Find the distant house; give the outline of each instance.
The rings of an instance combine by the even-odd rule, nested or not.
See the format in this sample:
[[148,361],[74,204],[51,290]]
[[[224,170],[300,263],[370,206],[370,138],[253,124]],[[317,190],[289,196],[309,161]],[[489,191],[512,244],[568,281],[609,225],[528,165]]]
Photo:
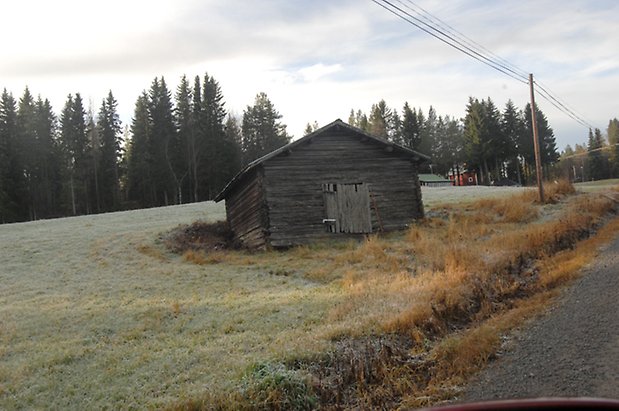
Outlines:
[[372,136],[337,119],[328,125],[250,163],[216,196],[215,201],[226,200],[227,218],[236,239],[250,248],[285,247],[306,243],[321,239],[343,237],[405,228],[415,219],[422,218],[424,214],[417,169],[420,163],[429,160],[428,156]]
[[459,186],[463,186],[478,185],[477,174],[474,172],[466,171],[454,176],[453,174],[449,176],[450,180],[454,182],[455,185]]
[[441,176],[434,174],[419,174],[420,185],[430,187],[438,187],[451,186],[455,184],[452,180],[444,178]]

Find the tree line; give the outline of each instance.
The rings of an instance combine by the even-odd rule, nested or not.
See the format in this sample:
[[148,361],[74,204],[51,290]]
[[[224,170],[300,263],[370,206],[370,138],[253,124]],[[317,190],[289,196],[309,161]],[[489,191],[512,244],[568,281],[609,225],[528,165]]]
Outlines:
[[[480,183],[487,184],[506,179],[525,185],[535,180],[535,164],[532,134],[532,120],[531,107],[528,103],[525,108],[520,111],[510,99],[501,113],[490,98],[480,100],[471,97],[468,102],[464,119],[438,115],[432,105],[425,114],[421,108],[413,108],[406,102],[401,111],[391,108],[382,100],[372,106],[368,116],[360,110],[351,110],[348,122],[370,133],[418,151],[431,157],[431,163],[424,165],[421,171],[444,175],[451,174],[455,176],[465,171],[478,173]],[[536,107],[536,118],[538,126],[542,164],[548,169],[559,158],[554,133],[542,111]]]
[[565,150],[561,153],[560,160],[556,167],[556,174],[577,182],[591,181],[610,178],[619,178],[619,121],[616,117],[609,120],[605,136],[599,128],[589,129],[587,142],[582,144],[576,144],[574,148],[569,145],[566,146]]
[[281,120],[281,116],[265,93],[258,93],[252,105],[247,105],[241,120],[227,112],[221,87],[214,78],[206,74],[203,78],[196,76],[191,84],[184,75],[173,95],[163,77],[154,79],[148,90],[144,90],[136,101],[131,124],[123,128],[117,109],[117,102],[110,90],[96,113],[91,106],[87,111],[80,93],[69,94],[60,115],[55,114],[48,99],[33,96],[27,87],[18,101],[5,88],[0,98],[0,223],[178,204],[212,199],[244,165],[289,142],[291,138]]
[[[33,96],[27,87],[18,101],[5,88],[0,99],[0,222],[10,222],[211,200],[244,165],[291,141],[281,116],[265,93],[258,93],[252,105],[247,106],[240,119],[226,110],[223,93],[219,84],[211,75],[189,79],[184,75],[173,93],[163,77],[157,78],[137,97],[130,125],[122,125],[117,110],[117,102],[111,91],[96,110],[92,107],[85,108],[80,93],[69,94],[60,115],[56,116],[48,99]],[[519,110],[510,99],[500,111],[490,98],[480,100],[470,97],[464,119],[439,115],[431,105],[427,112],[405,103],[401,111],[390,107],[382,100],[372,106],[368,115],[360,110],[351,110],[348,122],[364,131],[431,156],[432,161],[420,171],[455,176],[466,171],[476,173],[482,185],[506,179],[525,185],[536,181],[530,104]],[[611,119],[605,140],[599,130],[590,131],[588,146],[569,147],[559,156],[553,131],[542,111],[536,108],[542,160],[546,173],[560,174],[587,180],[619,175],[619,122]],[[318,129],[318,123],[307,124],[306,134]]]

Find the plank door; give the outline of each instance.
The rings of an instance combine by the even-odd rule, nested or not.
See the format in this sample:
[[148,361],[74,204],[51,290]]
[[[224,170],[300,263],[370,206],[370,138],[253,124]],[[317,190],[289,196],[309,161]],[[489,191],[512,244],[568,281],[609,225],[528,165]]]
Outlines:
[[324,184],[323,188],[326,217],[324,221],[328,232],[341,233],[371,233],[372,231],[370,208],[369,187],[364,183],[353,183],[351,184]]

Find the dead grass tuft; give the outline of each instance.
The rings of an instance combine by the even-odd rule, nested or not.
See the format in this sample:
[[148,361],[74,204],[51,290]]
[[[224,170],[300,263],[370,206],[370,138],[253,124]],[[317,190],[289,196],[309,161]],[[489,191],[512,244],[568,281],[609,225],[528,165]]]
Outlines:
[[496,215],[498,222],[511,223],[526,223],[535,220],[539,214],[539,210],[533,203],[530,198],[530,191],[525,192],[525,193],[506,198],[488,199],[478,200],[474,205],[480,209],[486,210],[488,216],[492,216]]
[[408,269],[411,261],[409,256],[403,255],[391,246],[393,242],[381,237],[377,235],[370,235],[358,246],[348,251],[341,252],[334,257],[334,262],[336,266],[344,267],[359,266],[372,269],[382,273],[396,273]]
[[176,317],[181,313],[181,306],[179,302],[178,301],[174,301],[171,305],[172,314]]
[[589,195],[581,195],[576,197],[575,201],[570,204],[570,210],[575,213],[585,213],[597,217],[602,216],[616,208],[617,202],[610,197],[602,194],[593,194]]
[[200,265],[207,265],[218,264],[226,260],[227,255],[225,253],[214,251],[216,252],[207,253],[201,250],[187,250],[181,255],[185,261]]
[[304,274],[305,278],[310,279],[308,280],[315,281],[325,283],[331,282],[338,277],[338,272],[334,271],[333,267],[327,266],[317,266],[319,267],[314,267],[307,270]]
[[141,244],[136,247],[138,252],[139,252],[144,255],[154,258],[160,261],[165,261],[168,259],[165,255],[162,250],[152,245],[145,244]]
[[619,219],[615,219],[600,229],[596,235],[585,240],[578,244],[578,246],[572,249],[562,251],[544,260],[539,263],[539,274],[538,283],[541,288],[546,289],[551,289],[566,283],[577,277],[582,269],[590,263],[603,245],[611,241],[619,230]]
[[544,187],[545,187],[545,192],[551,197],[555,197],[570,195],[575,193],[575,188],[571,182],[567,179],[560,179],[554,181],[551,183],[546,183]]
[[482,367],[491,359],[499,347],[501,342],[499,334],[495,328],[487,324],[485,324],[468,332],[453,335],[446,338],[432,351],[432,360],[440,364],[434,378],[437,380],[443,381],[449,378],[456,378],[463,379]]
[[[565,179],[559,179],[561,180],[547,181],[544,184],[544,188],[545,204],[554,204],[560,201],[567,196],[575,193],[575,188],[569,180]],[[539,195],[537,189],[531,189],[522,193],[521,196],[524,201],[531,203],[535,203],[539,204]]]

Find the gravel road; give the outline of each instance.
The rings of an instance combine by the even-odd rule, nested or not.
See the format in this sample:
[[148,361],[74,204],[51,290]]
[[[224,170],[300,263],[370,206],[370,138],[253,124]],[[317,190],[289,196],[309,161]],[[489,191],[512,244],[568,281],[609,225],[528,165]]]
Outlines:
[[579,280],[565,292],[556,306],[546,315],[517,334],[505,353],[474,380],[456,402],[466,402],[496,399],[546,397],[550,396],[571,397],[599,397],[619,399],[619,237],[599,255]]

